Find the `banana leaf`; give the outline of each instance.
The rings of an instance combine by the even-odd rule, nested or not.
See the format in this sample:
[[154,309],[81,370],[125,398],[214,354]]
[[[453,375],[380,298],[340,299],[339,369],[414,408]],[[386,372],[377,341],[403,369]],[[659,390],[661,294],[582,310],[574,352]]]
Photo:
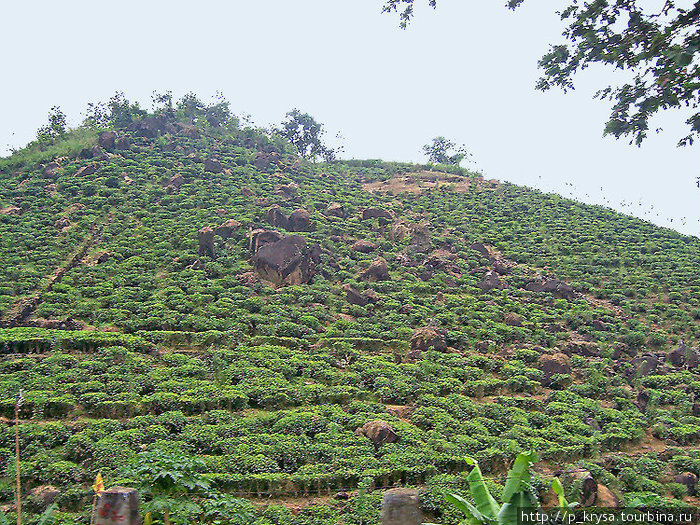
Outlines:
[[491,521],[495,521],[500,509],[499,505],[490,493],[484,482],[482,473],[476,461],[471,458],[467,458],[467,463],[473,465],[474,467],[466,478],[469,484],[470,491],[475,503],[476,508],[485,520]]
[[531,451],[527,453],[519,453],[512,467],[508,473],[507,480],[503,490],[502,499],[503,504],[509,503],[514,494],[523,491],[523,483],[528,483],[531,479],[531,475],[530,466],[535,463],[538,459],[537,455]]
[[513,493],[509,502],[502,505],[497,517],[498,525],[518,525],[518,510],[524,508],[537,508],[537,499],[529,490]]

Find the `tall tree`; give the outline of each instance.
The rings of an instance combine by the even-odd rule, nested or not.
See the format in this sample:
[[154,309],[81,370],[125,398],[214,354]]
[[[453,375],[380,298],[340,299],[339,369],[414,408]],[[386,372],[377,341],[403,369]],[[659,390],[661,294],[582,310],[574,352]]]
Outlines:
[[423,146],[423,152],[429,157],[429,162],[439,164],[445,164],[458,166],[469,154],[464,146],[457,147],[453,141],[449,140],[442,136],[432,138],[432,142]]
[[336,151],[324,145],[323,140],[323,136],[325,132],[322,124],[318,123],[311,115],[302,112],[297,109],[294,109],[286,114],[286,120],[282,122],[282,127],[278,132],[284,137],[293,145],[295,146],[302,158],[307,159],[314,160],[320,156],[327,160],[332,160]]
[[[611,100],[613,104],[611,115],[605,126],[605,133],[617,137],[630,136],[630,142],[639,145],[648,135],[650,118],[661,110],[676,108],[689,108],[691,114],[686,121],[689,127],[689,134],[679,140],[679,145],[689,145],[700,136],[700,112],[695,111],[700,105],[700,1],[696,1],[692,7],[680,7],[681,0],[664,0],[661,7],[654,11],[645,0],[568,0],[564,9],[558,12],[565,25],[562,35],[563,42],[552,46],[537,64],[544,72],[535,87],[544,91],[556,86],[566,91],[574,88],[573,77],[581,70],[596,63],[632,72],[632,79],[615,86],[611,85],[603,88],[596,93],[597,98]],[[400,12],[400,24],[404,29],[412,19],[415,0],[385,0],[383,12]],[[507,0],[506,6],[514,10],[526,0]],[[437,0],[427,0],[428,6],[437,7]]]

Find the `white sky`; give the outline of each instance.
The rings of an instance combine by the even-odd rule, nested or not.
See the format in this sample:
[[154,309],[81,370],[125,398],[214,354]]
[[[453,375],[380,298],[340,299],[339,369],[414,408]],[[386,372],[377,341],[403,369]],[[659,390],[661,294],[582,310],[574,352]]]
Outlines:
[[406,32],[398,29],[398,16],[380,14],[382,0],[321,0],[135,1],[105,2],[64,0],[2,3],[1,59],[4,76],[0,81],[0,155],[33,139],[37,128],[46,123],[49,107],[60,104],[72,124],[78,124],[88,103],[108,99],[117,89],[148,107],[152,91],[172,90],[176,98],[191,90],[207,101],[220,89],[231,103],[234,114],[249,113],[258,126],[278,123],[296,106],[326,125],[329,140],[339,131],[344,138],[345,157],[424,162],[420,147],[438,134],[467,145],[483,175],[614,207],[689,234],[700,235],[700,192],[694,180],[700,173],[697,146],[676,149],[675,143],[688,132],[681,115],[666,113],[654,125],[664,127],[664,133],[652,136],[639,148],[601,135],[609,110],[608,103],[592,100],[592,93],[608,84],[612,71],[592,68],[577,79],[576,92],[536,92],[537,61],[560,37],[561,23],[553,11],[563,3],[529,0],[515,13],[504,8],[505,0],[482,2],[441,0],[435,13],[419,4],[416,19]]

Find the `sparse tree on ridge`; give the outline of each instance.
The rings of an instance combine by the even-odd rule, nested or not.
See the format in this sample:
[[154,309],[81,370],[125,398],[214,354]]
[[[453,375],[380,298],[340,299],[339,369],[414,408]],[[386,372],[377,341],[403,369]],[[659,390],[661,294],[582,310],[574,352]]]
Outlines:
[[297,149],[302,158],[313,161],[320,157],[327,161],[335,159],[335,150],[324,145],[322,139],[325,132],[322,124],[318,123],[312,116],[295,108],[286,114],[286,120],[282,122],[282,127],[278,132],[286,139]]
[[423,146],[423,152],[428,156],[429,162],[437,164],[443,164],[459,166],[462,161],[470,156],[464,145],[457,147],[453,141],[449,140],[442,136],[432,138],[431,143]]
[[[633,72],[633,78],[616,86],[605,87],[597,92],[596,98],[610,100],[614,104],[604,132],[618,138],[629,135],[630,142],[640,145],[647,136],[649,129],[649,119],[660,110],[686,108],[694,110],[700,106],[700,2],[694,2],[693,8],[681,8],[677,0],[665,0],[662,6],[653,10],[641,0],[595,0],[588,2],[569,0],[568,5],[558,13],[566,25],[563,31],[564,42],[552,46],[537,64],[544,72],[535,87],[544,91],[556,86],[566,91],[574,88],[573,77],[581,70],[596,63]],[[385,0],[383,12],[400,12],[400,24],[404,29],[412,19],[415,0]],[[679,141],[678,145],[689,145],[700,136],[700,112],[696,111],[686,119],[691,132]],[[506,6],[514,10],[526,0],[507,0]],[[427,0],[428,5],[437,8],[437,0]]]

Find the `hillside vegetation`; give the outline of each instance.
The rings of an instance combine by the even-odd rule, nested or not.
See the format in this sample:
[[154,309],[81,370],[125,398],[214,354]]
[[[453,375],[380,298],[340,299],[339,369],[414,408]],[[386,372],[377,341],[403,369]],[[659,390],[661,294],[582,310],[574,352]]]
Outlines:
[[20,470],[29,511],[40,511],[51,489],[64,523],[88,522],[92,480],[100,470],[109,484],[139,485],[145,466],[182,458],[207,493],[179,494],[181,521],[220,522],[266,524],[377,524],[383,487],[419,486],[426,515],[446,525],[459,522],[442,497],[444,490],[466,494],[467,455],[476,458],[492,484],[502,484],[510,462],[522,450],[539,452],[535,487],[546,501],[549,478],[559,474],[571,500],[612,505],[638,497],[693,504],[700,465],[700,375],[700,241],[606,209],[495,181],[457,167],[364,161],[306,162],[279,135],[243,125],[229,115],[217,119],[203,106],[145,114],[127,106],[122,118],[81,129],[0,160],[0,462],[0,503],[11,514],[14,482],[14,412],[16,392],[23,390]]

